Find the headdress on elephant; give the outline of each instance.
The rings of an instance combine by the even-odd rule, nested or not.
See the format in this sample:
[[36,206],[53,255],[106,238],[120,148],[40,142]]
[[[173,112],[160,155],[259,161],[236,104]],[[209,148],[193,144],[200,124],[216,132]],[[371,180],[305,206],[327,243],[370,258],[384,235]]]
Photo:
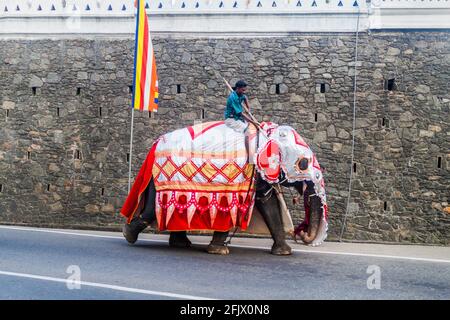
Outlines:
[[262,137],[260,147],[255,155],[254,162],[258,171],[263,179],[270,183],[278,183],[280,178],[280,173],[283,172],[287,182],[306,181],[313,181],[315,192],[326,203],[324,184],[322,171],[318,162],[313,152],[297,132],[291,126],[278,126],[269,123],[263,125],[263,129],[266,133],[267,138]]

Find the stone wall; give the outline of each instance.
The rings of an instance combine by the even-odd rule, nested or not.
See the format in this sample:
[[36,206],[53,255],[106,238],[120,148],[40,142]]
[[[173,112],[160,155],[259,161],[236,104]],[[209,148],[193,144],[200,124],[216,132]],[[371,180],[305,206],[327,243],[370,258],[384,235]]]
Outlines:
[[[160,110],[153,118],[147,113],[136,113],[133,164],[133,177],[137,173],[154,139],[163,133],[201,121],[221,119],[227,92],[216,71],[233,82],[240,78],[248,80],[251,104],[257,118],[293,126],[308,141],[324,168],[330,211],[330,239],[338,237],[346,207],[350,169],[355,170],[345,240],[450,244],[449,176],[450,160],[449,118],[450,46],[449,32],[360,33],[357,69],[357,105],[354,165],[351,161],[355,34],[326,34],[271,38],[239,39],[182,39],[153,37],[160,81]],[[123,221],[118,213],[127,193],[131,93],[134,42],[130,39],[97,39],[3,40],[0,45],[0,223],[73,227],[117,228]],[[293,207],[295,224],[304,213]]]

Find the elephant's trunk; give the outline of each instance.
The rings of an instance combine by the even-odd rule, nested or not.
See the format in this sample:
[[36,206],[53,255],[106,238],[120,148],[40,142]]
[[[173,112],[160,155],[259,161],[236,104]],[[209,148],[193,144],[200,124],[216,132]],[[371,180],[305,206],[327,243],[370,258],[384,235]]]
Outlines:
[[310,198],[309,222],[308,229],[306,233],[303,231],[300,232],[300,236],[303,242],[308,244],[312,242],[316,238],[322,218],[322,211],[320,198],[318,196],[314,196]]

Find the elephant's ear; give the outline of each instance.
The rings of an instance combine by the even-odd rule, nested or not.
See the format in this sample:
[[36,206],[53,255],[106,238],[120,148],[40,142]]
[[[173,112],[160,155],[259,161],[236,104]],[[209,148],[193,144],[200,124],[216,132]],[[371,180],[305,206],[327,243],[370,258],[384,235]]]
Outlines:
[[269,140],[258,152],[255,159],[256,167],[262,178],[266,181],[270,183],[277,183],[279,178],[281,168],[280,170],[281,157],[280,148],[278,144],[275,140]]

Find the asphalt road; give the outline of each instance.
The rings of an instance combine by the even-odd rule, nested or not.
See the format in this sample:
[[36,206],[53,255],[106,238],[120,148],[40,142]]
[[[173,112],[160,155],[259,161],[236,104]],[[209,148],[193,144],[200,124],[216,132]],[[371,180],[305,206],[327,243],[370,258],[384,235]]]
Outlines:
[[[236,239],[237,246],[231,246],[231,254],[227,256],[210,255],[204,252],[210,237],[194,237],[194,246],[189,249],[174,249],[169,247],[165,235],[145,235],[134,245],[128,245],[119,233],[37,229],[0,226],[0,299],[204,299],[433,299],[450,299],[450,248],[439,248],[439,259],[423,258],[418,254],[414,255],[410,248],[395,247],[390,255],[374,254],[392,250],[386,246],[371,246],[372,253],[366,253],[363,245],[346,246],[346,252],[341,252],[339,244],[326,242],[321,252],[309,247],[295,245],[296,251],[290,257],[278,257],[269,254],[270,240],[261,239]],[[379,270],[379,275],[373,283],[380,283],[380,288],[368,289],[368,278],[377,276],[373,270]],[[79,269],[80,289],[71,287],[66,280],[74,279]]]

